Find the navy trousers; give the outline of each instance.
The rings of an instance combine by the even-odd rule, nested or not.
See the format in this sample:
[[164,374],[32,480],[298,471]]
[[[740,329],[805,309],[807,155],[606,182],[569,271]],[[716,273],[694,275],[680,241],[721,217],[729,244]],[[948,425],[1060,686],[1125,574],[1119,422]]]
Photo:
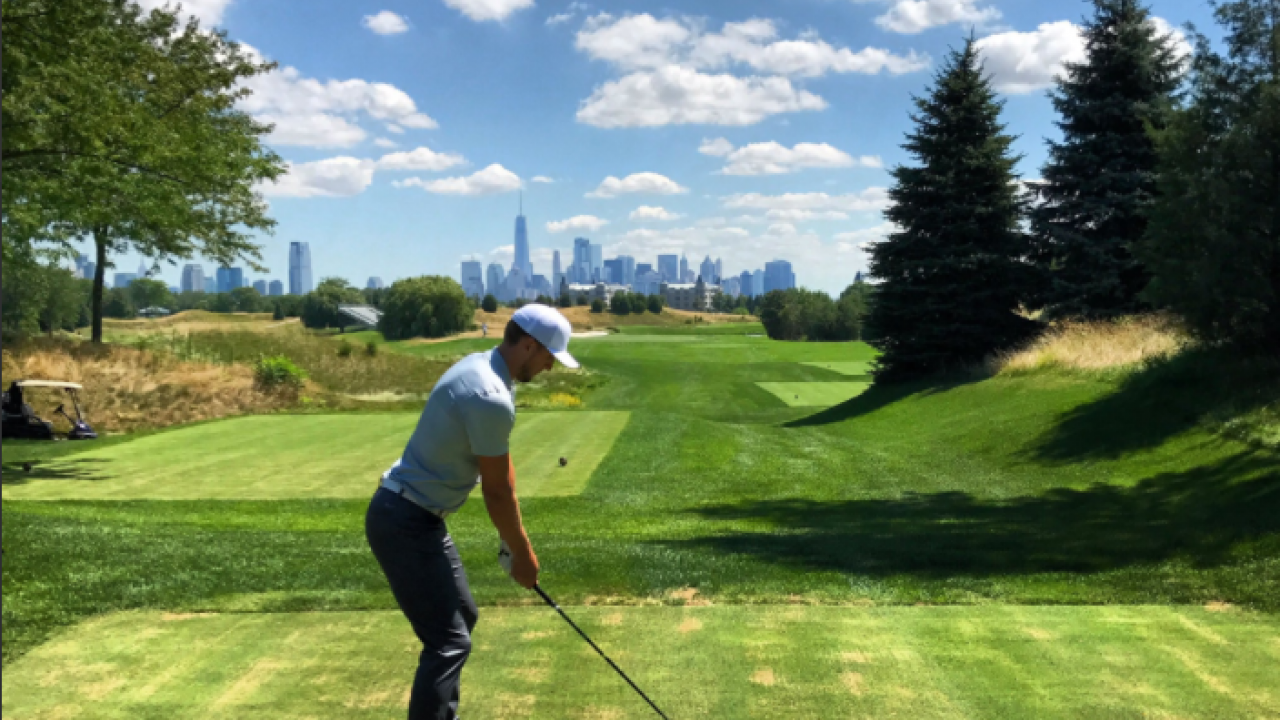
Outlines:
[[408,720],[455,720],[460,698],[460,673],[471,651],[471,634],[478,619],[478,610],[470,591],[465,572],[444,521],[385,488],[378,488],[369,506],[365,524],[367,540],[389,583],[394,596],[423,646],[413,686],[408,712]]

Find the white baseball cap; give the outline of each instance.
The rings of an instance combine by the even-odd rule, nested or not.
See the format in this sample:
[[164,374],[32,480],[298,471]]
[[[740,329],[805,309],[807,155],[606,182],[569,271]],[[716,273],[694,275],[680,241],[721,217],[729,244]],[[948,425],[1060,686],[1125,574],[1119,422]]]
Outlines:
[[560,363],[572,369],[576,369],[581,366],[567,351],[568,342],[572,334],[572,329],[568,320],[554,308],[539,303],[531,303],[523,306],[514,313],[512,320],[527,333],[548,349]]

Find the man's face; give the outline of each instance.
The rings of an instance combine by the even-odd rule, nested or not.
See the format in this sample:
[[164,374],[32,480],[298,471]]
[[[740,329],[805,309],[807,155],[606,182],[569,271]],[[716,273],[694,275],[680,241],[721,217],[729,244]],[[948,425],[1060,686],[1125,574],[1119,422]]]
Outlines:
[[552,368],[555,362],[555,357],[540,343],[531,337],[522,338],[522,344],[527,343],[529,352],[524,363],[514,374],[516,380],[523,383],[530,382],[539,374]]

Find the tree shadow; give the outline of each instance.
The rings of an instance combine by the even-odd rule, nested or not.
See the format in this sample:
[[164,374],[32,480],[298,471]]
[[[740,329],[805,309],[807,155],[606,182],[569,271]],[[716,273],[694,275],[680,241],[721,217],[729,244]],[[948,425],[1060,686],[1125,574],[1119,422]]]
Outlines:
[[1062,414],[1056,423],[1028,447],[1027,454],[1031,459],[1059,464],[1081,460],[1118,458],[1130,452],[1156,447],[1173,437],[1200,424],[1238,418],[1268,405],[1280,404],[1280,363],[1272,359],[1235,356],[1229,349],[1189,350],[1173,357],[1150,362],[1142,369],[1124,377],[1115,392]]
[[[0,485],[9,486],[18,486],[26,484],[32,480],[106,480],[107,475],[100,466],[111,461],[100,458],[71,458],[58,460],[52,463],[33,461],[29,463],[3,463],[0,467]],[[30,469],[26,469],[23,465],[29,465]]]
[[816,426],[838,423],[856,417],[872,413],[882,408],[914,395],[925,396],[948,391],[980,380],[978,376],[952,376],[943,378],[901,383],[875,383],[864,392],[851,399],[802,418],[783,423],[784,428]]
[[984,500],[963,492],[905,495],[901,498],[824,502],[801,499],[765,501],[706,507],[690,511],[714,521],[764,520],[777,531],[731,531],[660,544],[748,556],[801,569],[885,576],[903,574],[926,576],[1027,574],[1045,572],[1097,572],[1180,557],[1199,567],[1214,567],[1228,562],[1231,549],[1241,542],[1280,534],[1280,471],[1271,455],[1246,451],[1221,461],[1185,472],[1160,474],[1129,488],[1099,484],[1083,490],[1058,489],[1043,494],[1000,500]]

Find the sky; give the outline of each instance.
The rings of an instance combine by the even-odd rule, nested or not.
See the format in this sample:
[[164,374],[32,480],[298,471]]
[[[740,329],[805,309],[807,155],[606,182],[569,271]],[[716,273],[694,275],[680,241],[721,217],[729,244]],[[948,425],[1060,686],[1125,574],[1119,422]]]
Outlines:
[[[1058,137],[1047,92],[1063,62],[1083,57],[1078,25],[1090,10],[1088,2],[1028,0],[690,0],[686,2],[527,0],[189,0],[181,8],[279,67],[250,81],[242,110],[276,126],[265,142],[290,164],[287,176],[260,187],[278,224],[273,234],[259,236],[268,273],[247,272],[248,279],[287,279],[289,242],[310,242],[314,279],[340,275],[361,288],[372,275],[385,281],[433,273],[458,278],[461,260],[512,263],[514,222],[522,197],[535,272],[550,275],[552,250],[567,264],[577,235],[603,245],[606,259],[623,253],[655,265],[659,253],[685,253],[694,267],[706,256],[723,259],[725,275],[789,259],[800,286],[838,294],[867,263],[866,247],[889,231],[882,215],[894,165],[913,163],[900,144],[911,127],[912,96],[926,93],[944,56],[973,31],[1000,97],[1023,179],[1039,178],[1048,139]],[[1177,28],[1189,21],[1214,38],[1211,10],[1202,0],[1152,0],[1151,13],[1185,45]],[[177,286],[182,264],[161,266],[161,279]],[[117,270],[132,271],[142,259],[135,254],[116,258]]]

